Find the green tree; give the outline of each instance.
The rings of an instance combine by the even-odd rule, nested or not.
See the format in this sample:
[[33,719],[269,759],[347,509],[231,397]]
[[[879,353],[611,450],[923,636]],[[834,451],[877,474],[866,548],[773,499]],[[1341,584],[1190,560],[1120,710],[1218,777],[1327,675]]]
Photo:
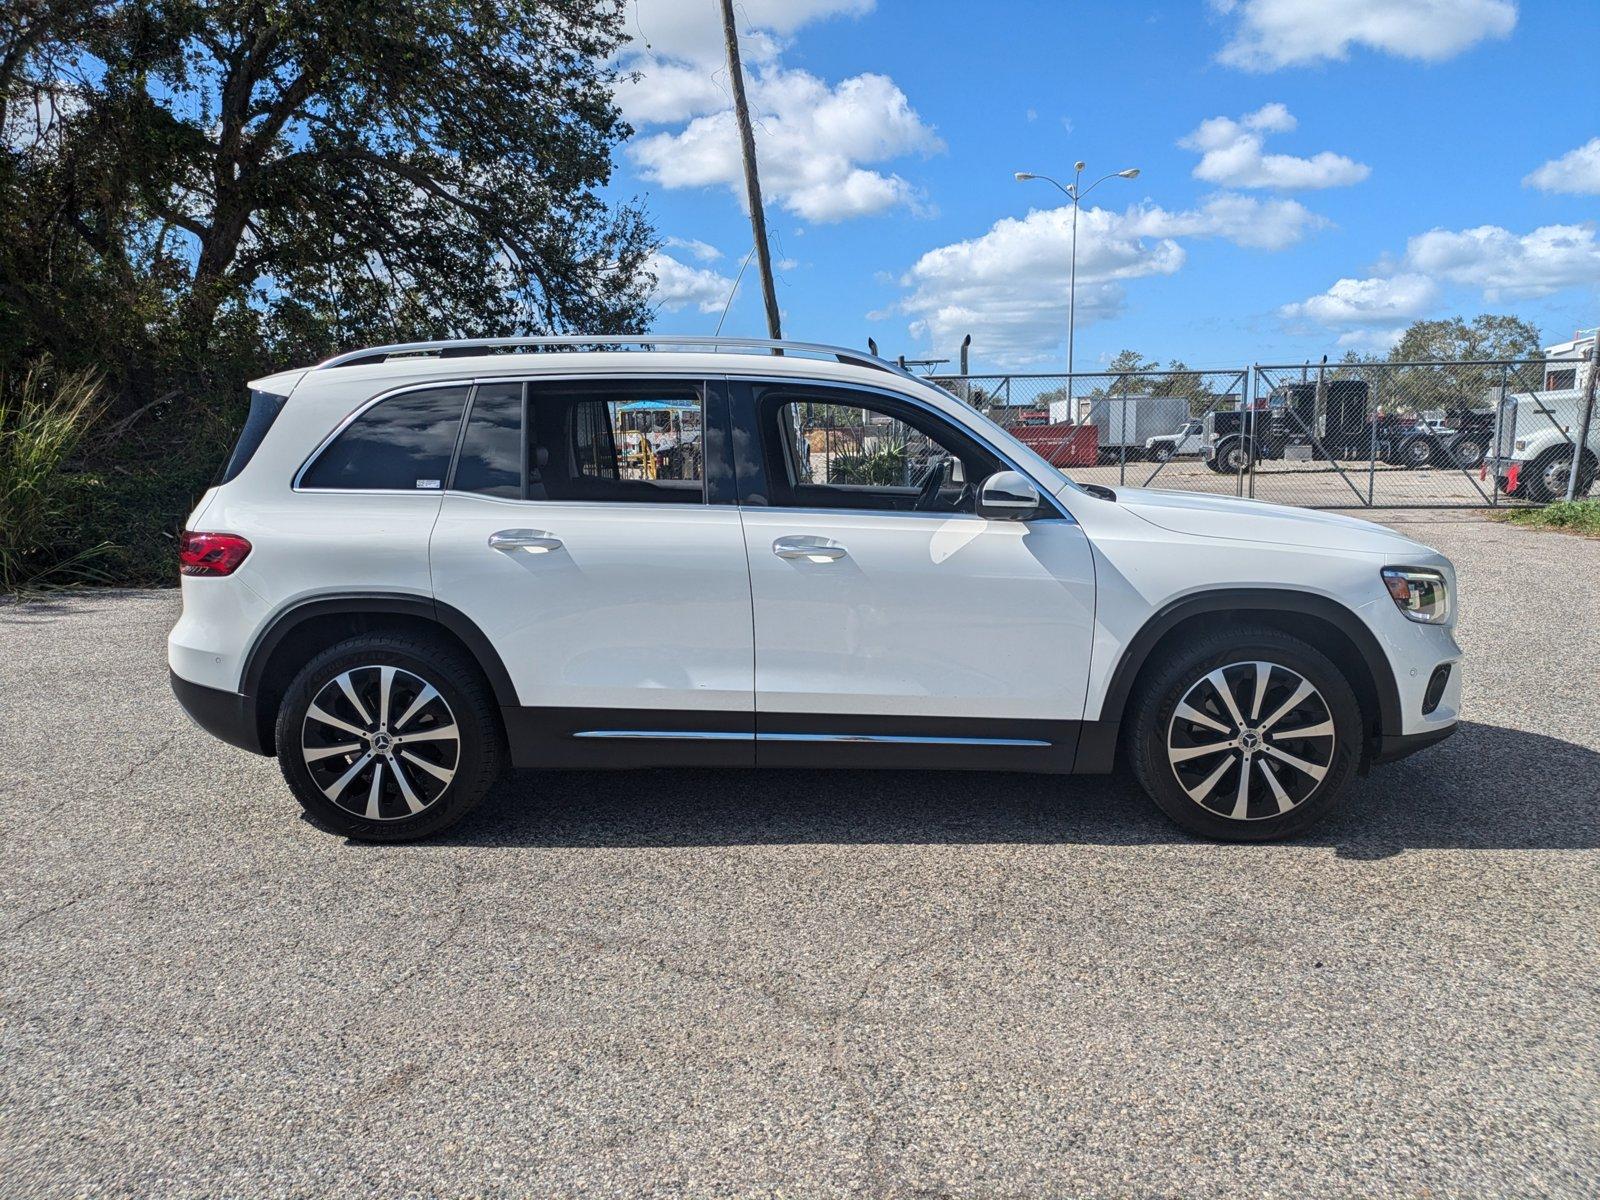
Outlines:
[[1540,330],[1527,321],[1508,315],[1481,314],[1469,322],[1460,317],[1415,322],[1405,331],[1387,358],[1395,364],[1446,360],[1433,366],[1409,366],[1389,371],[1377,369],[1370,375],[1379,394],[1374,403],[1388,410],[1409,411],[1443,410],[1449,413],[1476,408],[1492,402],[1502,385],[1514,390],[1537,387],[1541,374],[1536,365],[1476,366],[1461,364],[1491,360],[1518,360],[1527,365],[1542,359]]
[[71,3],[19,0],[0,22],[0,117],[6,121],[0,321],[13,327],[11,351],[53,350],[62,362],[81,355],[85,343],[120,352],[125,384],[154,367],[211,368],[222,344],[287,345],[299,355],[374,337],[645,327],[651,230],[636,206],[609,208],[596,192],[609,181],[612,149],[629,131],[612,100],[610,59],[623,35],[618,0],[304,0]]
[[623,0],[9,0],[0,6],[0,372],[19,377],[48,355],[62,373],[91,367],[105,374],[105,417],[79,444],[63,504],[77,524],[62,553],[110,540],[122,549],[109,568],[127,582],[170,578],[170,531],[203,486],[242,412],[242,381],[271,367],[307,362],[340,347],[408,338],[647,328],[652,230],[637,204],[604,201],[614,148],[630,133],[613,102],[613,58],[624,36]]
[[1430,360],[1541,359],[1542,337],[1538,328],[1523,319],[1511,315],[1481,314],[1469,322],[1459,316],[1446,319],[1416,321],[1404,332],[1388,357],[1390,361],[1407,362]]

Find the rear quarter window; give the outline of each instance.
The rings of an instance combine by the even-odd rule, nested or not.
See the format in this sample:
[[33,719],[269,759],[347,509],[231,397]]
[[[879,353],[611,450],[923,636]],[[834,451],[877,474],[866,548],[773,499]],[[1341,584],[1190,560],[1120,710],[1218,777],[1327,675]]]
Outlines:
[[288,396],[252,389],[247,418],[230,454],[215,479],[213,486],[223,485],[237,477],[254,455],[287,401]]
[[303,472],[298,486],[303,488],[412,491],[442,490],[456,442],[469,387],[464,385],[407,391],[378,402],[355,417]]

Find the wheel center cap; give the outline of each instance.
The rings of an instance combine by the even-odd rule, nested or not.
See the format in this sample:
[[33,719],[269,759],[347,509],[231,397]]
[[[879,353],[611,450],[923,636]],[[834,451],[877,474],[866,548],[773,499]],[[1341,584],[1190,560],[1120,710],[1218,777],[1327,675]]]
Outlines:
[[1241,747],[1248,751],[1253,751],[1261,747],[1261,738],[1259,734],[1252,730],[1246,730],[1241,734],[1240,741]]
[[380,752],[387,752],[391,746],[391,736],[386,732],[381,731],[373,735],[372,744],[374,750]]

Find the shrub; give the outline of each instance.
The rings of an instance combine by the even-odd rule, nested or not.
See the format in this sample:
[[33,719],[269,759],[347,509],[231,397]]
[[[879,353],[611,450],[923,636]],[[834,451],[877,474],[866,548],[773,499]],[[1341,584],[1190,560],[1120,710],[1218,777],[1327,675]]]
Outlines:
[[69,480],[67,466],[70,456],[100,412],[101,375],[93,368],[57,373],[46,358],[0,381],[0,591],[9,592],[96,578],[94,562],[105,549],[104,545],[83,546],[65,524],[69,495],[77,481]]
[[1571,502],[1562,501],[1549,504],[1543,508],[1513,511],[1507,514],[1506,519],[1513,523],[1535,528],[1554,529],[1600,537],[1600,500],[1576,500]]

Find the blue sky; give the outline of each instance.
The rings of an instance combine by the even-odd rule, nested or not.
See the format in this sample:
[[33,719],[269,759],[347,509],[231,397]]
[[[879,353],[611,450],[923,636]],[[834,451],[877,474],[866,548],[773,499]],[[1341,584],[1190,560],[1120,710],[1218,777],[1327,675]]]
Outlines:
[[[1137,165],[1138,180],[1110,179],[1085,197],[1080,226],[1077,368],[1093,370],[1121,348],[1213,367],[1385,347],[1413,318],[1511,311],[1536,323],[1552,343],[1600,322],[1600,72],[1593,70],[1594,6],[1541,0],[1192,0],[1171,3],[959,2],[945,0],[746,0],[738,6],[787,337],[861,346],[872,335],[885,353],[954,355],[962,332],[973,333],[975,365],[1051,371],[1065,363],[1067,247],[1065,198],[1044,182],[1016,183],[1017,169],[1070,178],[1074,159],[1090,164],[1084,180]],[[716,0],[630,0],[628,70],[640,73],[618,96],[637,133],[620,151],[612,195],[643,197],[663,237],[657,329],[709,334],[751,241],[741,202]],[[765,333],[753,267],[732,306],[723,333]]]

